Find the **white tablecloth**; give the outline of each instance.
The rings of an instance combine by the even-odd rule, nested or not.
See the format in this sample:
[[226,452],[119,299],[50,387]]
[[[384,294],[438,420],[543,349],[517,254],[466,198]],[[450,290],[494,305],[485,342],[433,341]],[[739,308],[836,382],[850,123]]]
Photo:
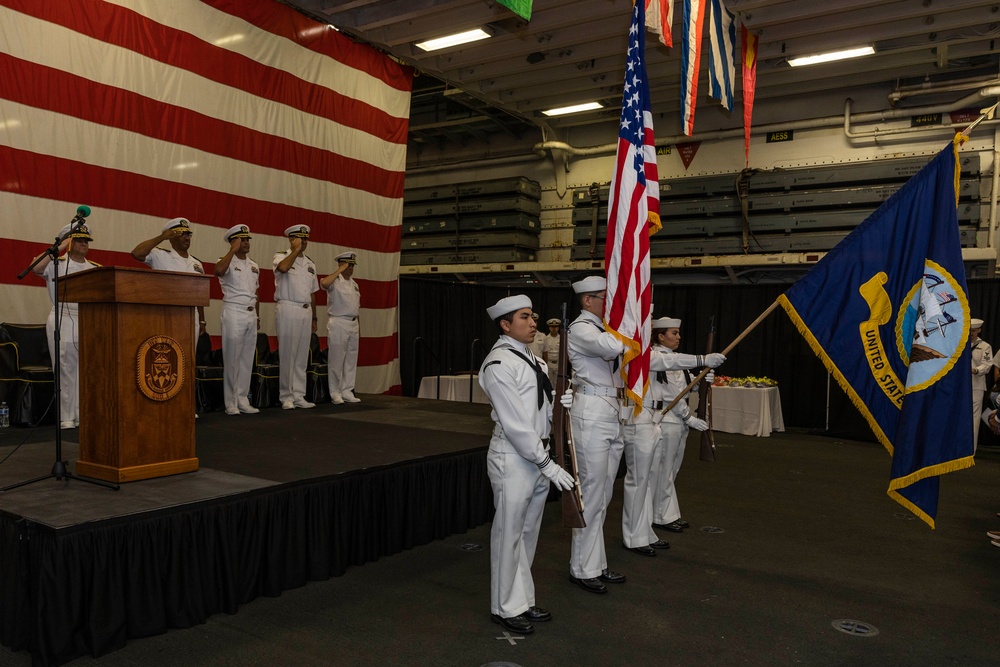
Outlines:
[[[422,378],[418,392],[418,398],[425,398],[447,400],[463,402],[469,402],[469,387],[470,377],[467,373],[463,375],[440,375],[440,396],[437,395],[437,382],[438,376],[426,376]],[[471,376],[473,387],[472,400],[476,403],[485,403],[489,402],[478,381],[478,375]]]
[[714,430],[726,432],[767,437],[773,431],[785,431],[778,387],[760,388],[726,387],[712,387],[712,425]]

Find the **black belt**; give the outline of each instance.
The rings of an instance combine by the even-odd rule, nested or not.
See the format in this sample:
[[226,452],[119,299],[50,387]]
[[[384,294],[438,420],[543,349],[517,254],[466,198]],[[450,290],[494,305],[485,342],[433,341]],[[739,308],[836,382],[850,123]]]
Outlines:
[[664,401],[652,401],[650,404],[651,409],[656,410],[662,410],[668,403]]

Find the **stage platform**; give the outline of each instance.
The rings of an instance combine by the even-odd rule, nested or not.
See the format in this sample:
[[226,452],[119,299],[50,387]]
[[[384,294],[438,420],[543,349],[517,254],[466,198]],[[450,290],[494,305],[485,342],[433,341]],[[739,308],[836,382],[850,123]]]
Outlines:
[[[492,426],[488,406],[384,396],[365,396],[361,404],[323,404],[312,410],[266,410],[257,415],[205,414],[197,421],[198,472],[123,484],[118,491],[75,480],[46,479],[0,494],[0,641],[9,648],[29,651],[36,665],[59,665],[82,655],[101,655],[122,647],[126,640],[202,623],[215,612],[230,612],[250,600],[341,574],[351,565],[358,565],[477,526],[491,518],[492,504],[484,458]],[[50,473],[55,459],[54,431],[50,428],[0,430],[0,469],[0,488]],[[78,450],[76,430],[62,431],[62,458],[73,472]]]

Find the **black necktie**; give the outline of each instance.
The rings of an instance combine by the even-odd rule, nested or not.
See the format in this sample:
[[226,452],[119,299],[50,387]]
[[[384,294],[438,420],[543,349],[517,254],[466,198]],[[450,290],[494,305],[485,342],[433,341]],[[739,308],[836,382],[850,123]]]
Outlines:
[[513,348],[509,348],[513,353],[529,364],[534,371],[536,376],[536,382],[538,393],[538,409],[542,408],[546,399],[552,402],[553,389],[547,373],[537,362],[532,359],[533,355],[527,355]]

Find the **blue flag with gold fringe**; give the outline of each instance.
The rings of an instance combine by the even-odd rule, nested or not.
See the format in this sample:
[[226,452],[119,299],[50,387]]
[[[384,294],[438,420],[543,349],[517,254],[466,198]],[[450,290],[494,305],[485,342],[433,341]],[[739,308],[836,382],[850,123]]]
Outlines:
[[957,139],[934,158],[779,298],[779,303],[868,422],[880,442],[893,457],[888,495],[933,527],[938,507],[939,474],[973,466],[973,439],[969,308],[957,218]]

